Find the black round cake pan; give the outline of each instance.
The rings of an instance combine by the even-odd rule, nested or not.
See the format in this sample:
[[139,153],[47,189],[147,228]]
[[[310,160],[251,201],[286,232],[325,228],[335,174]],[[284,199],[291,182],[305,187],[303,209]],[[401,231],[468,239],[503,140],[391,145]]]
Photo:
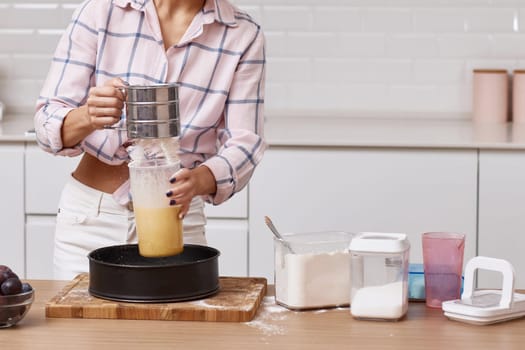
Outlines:
[[104,247],[89,252],[89,292],[94,296],[111,300],[131,302],[174,302],[200,299],[217,293],[219,289],[218,257],[220,253],[217,249],[205,246],[186,244],[182,253],[168,257],[156,258],[149,258],[139,255],[138,244],[129,244]]

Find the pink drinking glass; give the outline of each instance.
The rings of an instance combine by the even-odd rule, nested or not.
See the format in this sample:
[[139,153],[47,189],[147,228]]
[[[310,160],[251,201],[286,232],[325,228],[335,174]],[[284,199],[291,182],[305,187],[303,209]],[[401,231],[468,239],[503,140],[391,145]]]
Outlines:
[[464,234],[445,232],[430,232],[422,234],[422,239],[425,283],[426,306],[433,308],[441,308],[443,301],[459,299],[461,290],[463,261],[464,254],[465,238]]

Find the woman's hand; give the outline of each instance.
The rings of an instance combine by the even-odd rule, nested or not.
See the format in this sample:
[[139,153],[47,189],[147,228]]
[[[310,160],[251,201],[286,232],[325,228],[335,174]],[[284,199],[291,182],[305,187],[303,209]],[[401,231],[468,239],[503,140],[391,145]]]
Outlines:
[[116,123],[120,120],[125,99],[125,93],[120,89],[126,85],[124,81],[119,78],[114,78],[109,80],[102,86],[90,88],[86,104],[78,108],[71,110],[66,116],[63,123],[61,132],[63,147],[72,147],[76,145],[95,130],[102,129],[106,126],[112,125]]
[[92,87],[89,91],[86,105],[87,109],[87,116],[93,129],[101,129],[107,126],[113,125],[119,121],[121,117],[125,99],[125,94],[121,88],[125,86],[124,81],[119,78],[114,78],[105,82],[103,86]]
[[216,192],[216,181],[214,176],[208,167],[201,165],[191,170],[185,168],[178,171],[174,174],[170,180],[173,186],[166,194],[170,199],[170,205],[181,205],[181,208],[179,216],[182,220],[188,211],[193,197],[200,195],[212,194]]

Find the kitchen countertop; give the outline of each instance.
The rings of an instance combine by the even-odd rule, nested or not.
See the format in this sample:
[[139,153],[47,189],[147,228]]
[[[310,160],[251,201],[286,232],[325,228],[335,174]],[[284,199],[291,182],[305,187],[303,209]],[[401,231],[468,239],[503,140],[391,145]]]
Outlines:
[[218,322],[84,319],[45,318],[45,304],[70,281],[51,281],[35,280],[30,282],[36,291],[36,298],[27,316],[15,327],[0,330],[0,345],[6,349],[99,349],[164,349],[171,348],[198,349],[321,349],[347,348],[360,349],[431,349],[522,349],[525,342],[525,318],[487,326],[476,326],[448,320],[440,310],[429,309],[422,303],[410,303],[407,317],[397,322],[358,321],[352,318],[347,308],[326,310],[293,312],[276,305],[271,296],[265,297],[263,304],[252,321],[244,323]]
[[268,118],[265,127],[267,140],[270,146],[297,147],[367,147],[432,148],[487,149],[525,149],[525,125],[506,123],[492,123],[484,124],[474,123],[468,119],[376,118],[349,118],[337,117],[315,118],[305,118],[298,116],[289,116],[280,118]]
[[3,142],[18,142],[35,141],[35,135],[26,132],[34,128],[33,120],[32,116],[24,115],[5,115],[0,123],[0,144]]
[[[265,131],[265,137],[270,147],[345,147],[436,148],[481,149],[508,149],[525,150],[525,124],[501,123],[479,124],[465,118],[386,118],[369,117],[365,118],[354,117],[350,118],[339,115],[331,115],[324,117],[303,116],[297,113],[285,115],[276,115],[266,118]],[[24,115],[6,115],[0,123],[0,142],[34,142],[36,135],[25,133],[34,127],[32,116]]]

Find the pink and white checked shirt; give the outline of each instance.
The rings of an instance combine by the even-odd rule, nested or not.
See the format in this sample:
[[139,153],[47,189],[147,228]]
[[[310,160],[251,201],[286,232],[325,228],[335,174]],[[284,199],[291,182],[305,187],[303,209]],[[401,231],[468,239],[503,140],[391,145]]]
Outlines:
[[[208,199],[215,204],[223,202],[245,186],[263,155],[266,145],[263,138],[263,114],[265,71],[265,39],[260,26],[247,14],[241,11],[225,0],[208,0],[190,25],[179,44],[165,50],[155,7],[153,0],[85,0],[76,11],[70,24],[58,44],[49,73],[37,102],[35,120],[37,141],[44,150],[60,155],[73,156],[86,152],[109,164],[120,164],[129,160],[128,153],[122,145],[127,139],[126,131],[108,130],[96,130],[74,148],[63,148],[60,129],[68,111],[85,104],[90,87],[101,85],[108,79],[119,77],[131,84],[147,84],[173,82],[179,83],[181,121],[180,158],[184,167],[191,168],[204,164],[210,168],[217,181],[217,193]],[[126,203],[128,183],[116,192],[120,192],[119,202]]]

